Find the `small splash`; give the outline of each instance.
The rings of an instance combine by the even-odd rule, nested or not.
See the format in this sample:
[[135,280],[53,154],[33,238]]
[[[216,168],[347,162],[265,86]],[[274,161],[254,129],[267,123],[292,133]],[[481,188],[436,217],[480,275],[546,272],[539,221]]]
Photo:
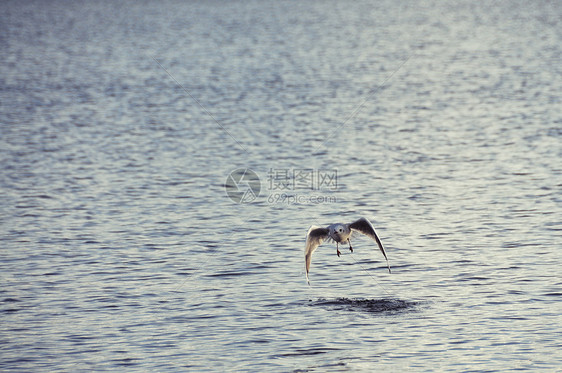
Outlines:
[[402,312],[415,307],[418,303],[397,299],[373,299],[351,298],[346,298],[324,299],[322,298],[315,301],[311,301],[309,304],[313,306],[319,306],[335,310],[358,311],[372,313],[393,313]]

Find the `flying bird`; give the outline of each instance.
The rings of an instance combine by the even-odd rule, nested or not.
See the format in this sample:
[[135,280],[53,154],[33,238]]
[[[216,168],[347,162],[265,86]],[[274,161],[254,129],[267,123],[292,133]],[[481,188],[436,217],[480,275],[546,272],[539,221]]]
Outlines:
[[336,223],[324,228],[312,225],[307,232],[305,251],[306,280],[310,284],[308,276],[311,262],[312,253],[327,239],[335,241],[338,258],[341,254],[339,248],[339,244],[348,243],[350,251],[353,252],[350,240],[353,232],[358,232],[371,238],[375,241],[386,260],[389,273],[391,272],[387,257],[382,243],[377,235],[373,226],[364,216],[358,220],[349,224]]

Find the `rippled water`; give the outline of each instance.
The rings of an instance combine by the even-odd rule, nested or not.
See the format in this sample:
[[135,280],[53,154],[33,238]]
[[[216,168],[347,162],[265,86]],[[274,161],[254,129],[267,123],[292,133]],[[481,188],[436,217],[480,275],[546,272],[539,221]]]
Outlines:
[[[426,371],[513,370],[522,369],[559,370],[561,365],[562,300],[561,258],[562,226],[561,7],[559,2],[303,2],[9,2],[3,2],[0,18],[0,90],[1,284],[0,369],[7,371],[184,371],[374,371],[380,369]],[[371,219],[386,247],[393,273],[389,275],[374,243],[365,238],[354,239],[354,252],[337,257],[332,244],[324,244],[314,254],[309,288],[304,277],[303,248],[307,226],[353,221],[362,215]],[[229,198],[226,178],[234,169],[252,169],[259,179],[260,194],[238,204]],[[242,191],[250,190],[245,179],[238,179]]]

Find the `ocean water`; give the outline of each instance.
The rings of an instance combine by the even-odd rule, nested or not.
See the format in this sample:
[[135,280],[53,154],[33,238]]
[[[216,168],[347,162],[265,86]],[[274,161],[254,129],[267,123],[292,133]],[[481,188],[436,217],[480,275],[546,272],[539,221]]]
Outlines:
[[[0,14],[0,254],[0,371],[277,371],[281,372],[466,371],[560,371],[562,364],[562,278],[560,274],[562,241],[562,5],[555,1],[383,1],[379,2],[209,1],[68,2],[56,1],[3,1]],[[354,253],[344,250],[338,259],[334,245],[326,242],[313,255],[309,287],[305,280],[303,250],[308,226],[353,221],[363,216],[371,220],[386,248],[392,270],[390,275],[375,243],[364,237],[353,238]]]

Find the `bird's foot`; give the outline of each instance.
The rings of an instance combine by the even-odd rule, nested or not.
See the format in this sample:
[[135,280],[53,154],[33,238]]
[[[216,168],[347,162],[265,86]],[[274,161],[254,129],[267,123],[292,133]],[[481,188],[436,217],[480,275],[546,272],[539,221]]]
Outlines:
[[350,252],[353,252],[353,249],[351,245],[349,246]]
[[337,256],[340,257],[341,253],[338,248],[337,250]]

